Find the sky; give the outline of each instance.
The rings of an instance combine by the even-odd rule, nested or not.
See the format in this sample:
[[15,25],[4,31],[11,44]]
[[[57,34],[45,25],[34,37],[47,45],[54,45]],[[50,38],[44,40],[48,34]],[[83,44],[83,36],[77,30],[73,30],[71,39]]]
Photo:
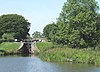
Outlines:
[[[16,14],[24,16],[26,20],[27,19],[31,24],[30,31],[29,30],[30,35],[36,31],[43,32],[43,28],[48,24],[53,23],[51,22],[56,22],[56,18],[58,18],[60,11],[61,13],[62,7],[67,0],[0,0],[0,15],[7,14]],[[96,0],[98,3],[100,7],[100,0]]]

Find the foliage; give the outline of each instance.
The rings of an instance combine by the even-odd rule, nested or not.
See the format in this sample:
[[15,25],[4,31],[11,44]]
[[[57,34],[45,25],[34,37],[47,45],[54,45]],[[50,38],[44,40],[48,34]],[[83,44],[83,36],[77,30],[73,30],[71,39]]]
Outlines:
[[26,39],[32,39],[32,38],[29,34],[28,36],[27,34]]
[[8,33],[4,33],[2,36],[2,39],[7,40],[14,40],[13,34]]
[[4,15],[1,15],[0,18],[0,36],[1,36],[5,33],[9,34],[13,34],[13,37],[20,40],[26,38],[26,37],[28,34],[28,32],[30,28],[30,24],[23,16],[15,14],[8,14]]
[[[100,16],[97,11],[98,11],[99,6],[98,8],[97,3],[95,0],[68,0],[66,1],[68,2],[65,2],[59,17],[56,24],[52,24],[48,25],[44,28],[44,32],[45,36],[53,42],[58,43],[56,44],[68,45],[70,47],[75,48],[79,48],[94,47],[94,48],[99,44],[100,40],[100,24],[99,20]],[[55,27],[56,25],[56,29],[54,29]]]
[[43,35],[46,37],[47,37],[48,40],[53,40],[54,36],[55,32],[56,34],[56,28],[57,30],[56,24],[54,22],[51,24],[49,24],[44,27],[43,31]]
[[32,36],[34,38],[42,38],[43,36],[44,35],[40,32],[37,31],[33,33]]

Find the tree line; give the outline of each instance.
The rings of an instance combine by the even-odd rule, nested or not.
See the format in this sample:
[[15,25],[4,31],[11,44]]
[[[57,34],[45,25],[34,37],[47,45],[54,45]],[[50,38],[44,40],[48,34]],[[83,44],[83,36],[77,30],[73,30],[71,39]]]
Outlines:
[[100,15],[98,11],[99,11],[99,7],[97,2],[94,0],[66,0],[68,1],[64,3],[61,13],[60,12],[58,19],[57,17],[57,22],[54,22],[45,26],[43,30],[43,32],[45,36],[48,39],[54,43],[64,45],[66,45],[73,48],[84,48],[93,47],[95,49],[100,43]]

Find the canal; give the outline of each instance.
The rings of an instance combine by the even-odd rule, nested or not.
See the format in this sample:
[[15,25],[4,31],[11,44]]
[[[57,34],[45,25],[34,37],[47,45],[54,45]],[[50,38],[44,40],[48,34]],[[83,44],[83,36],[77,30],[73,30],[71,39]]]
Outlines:
[[42,60],[38,58],[33,56],[34,57],[4,57],[0,58],[0,72],[100,72],[100,67],[98,66],[89,65],[83,64],[78,64],[64,63],[54,63],[42,61]]

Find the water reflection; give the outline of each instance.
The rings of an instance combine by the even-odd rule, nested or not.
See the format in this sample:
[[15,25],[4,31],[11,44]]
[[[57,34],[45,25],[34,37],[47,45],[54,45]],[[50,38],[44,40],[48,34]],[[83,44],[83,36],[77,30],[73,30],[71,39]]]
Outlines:
[[0,58],[0,72],[100,72],[100,68],[95,66],[80,64],[75,64],[61,63],[53,63],[45,62],[38,58],[33,56],[34,57],[8,57]]

